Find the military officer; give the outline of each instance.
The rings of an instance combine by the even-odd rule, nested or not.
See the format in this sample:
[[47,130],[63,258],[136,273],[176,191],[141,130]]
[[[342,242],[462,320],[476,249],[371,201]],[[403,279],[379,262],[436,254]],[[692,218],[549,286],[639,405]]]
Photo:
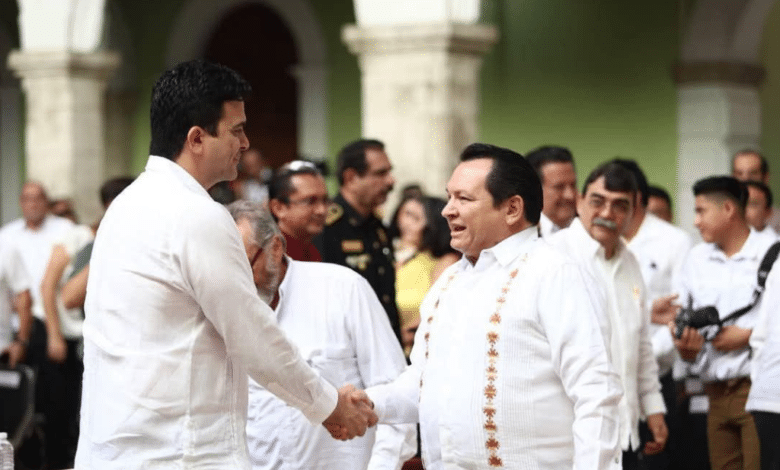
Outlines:
[[384,144],[377,140],[360,139],[345,146],[338,155],[337,174],[340,187],[339,192],[329,207],[321,242],[323,261],[347,266],[362,275],[368,281],[387,312],[392,328],[400,340],[399,316],[395,299],[395,277],[392,246],[385,227],[374,212],[384,203],[395,182],[391,172],[392,166],[384,149]]

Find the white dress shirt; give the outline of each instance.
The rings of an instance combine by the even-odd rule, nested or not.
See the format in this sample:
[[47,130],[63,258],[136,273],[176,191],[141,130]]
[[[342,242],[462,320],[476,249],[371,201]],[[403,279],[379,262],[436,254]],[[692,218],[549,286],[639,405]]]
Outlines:
[[559,232],[549,240],[552,245],[562,250],[577,261],[599,281],[606,300],[607,312],[611,327],[610,350],[613,363],[620,376],[624,392],[619,407],[621,421],[620,442],[623,450],[640,449],[639,424],[640,417],[666,412],[658,376],[658,368],[650,341],[649,314],[645,308],[644,285],[639,264],[632,253],[621,240],[612,258],[607,261],[604,249],[585,229],[580,219],[576,218],[568,228]]
[[238,229],[226,209],[212,200],[196,180],[180,166],[167,159],[151,156],[143,173],[113,201],[101,223],[92,252],[86,302],[84,375],[80,433],[75,467],[80,470],[181,469],[250,469],[245,436],[247,405],[247,374],[300,411],[313,423],[322,423],[337,405],[337,391],[315,373],[297,353],[277,325],[272,310],[259,299]]
[[[689,292],[692,296],[694,309],[708,306],[715,306],[718,310],[721,320],[735,311],[750,304],[757,282],[758,267],[766,252],[773,242],[770,237],[761,236],[751,228],[749,235],[741,249],[729,258],[714,243],[701,243],[692,248],[681,271],[680,283],[677,289],[682,303],[687,306]],[[750,346],[732,352],[722,352],[713,348],[711,342],[706,342],[694,364],[687,363],[689,372],[700,376],[703,382],[720,381],[750,376]],[[741,328],[753,329],[756,324],[757,314],[763,298],[755,307],[732,323]]]
[[[405,369],[406,362],[384,309],[366,280],[350,269],[333,264],[295,261],[288,259],[288,270],[279,288],[280,298],[275,314],[281,328],[311,366],[331,383],[341,385],[349,383],[360,389],[392,381]],[[368,429],[365,435],[345,442],[334,440],[323,426],[313,425],[297,410],[290,407],[250,379],[247,437],[253,469],[305,470],[355,469],[398,470],[417,450],[416,429],[415,425],[383,425]]]
[[8,244],[16,247],[24,264],[32,288],[30,292],[32,297],[32,313],[37,318],[45,321],[45,313],[43,307],[40,287],[51,253],[54,244],[64,236],[74,225],[72,221],[57,216],[47,215],[37,229],[29,229],[23,219],[18,219],[8,223],[0,232],[0,244]]
[[541,237],[546,238],[557,232],[563,228],[557,225],[543,213],[541,213],[538,228]]
[[[657,299],[674,293],[675,281],[679,276],[684,260],[692,246],[691,237],[684,231],[648,212],[634,237],[627,245],[638,261],[644,281],[647,311],[652,312],[652,303]],[[650,331],[653,351],[659,367],[661,377],[671,371],[677,356],[672,336],[667,325],[661,325],[650,323]]]
[[427,470],[488,468],[568,470],[621,468],[621,453],[618,438],[617,406],[621,395],[620,381],[610,362],[597,316],[598,299],[590,294],[581,268],[537,237],[537,227],[528,228],[481,252],[474,266],[465,257],[442,273],[421,305],[421,323],[411,355],[412,364],[394,383],[368,389],[381,423],[420,422],[423,460]]
[[13,339],[13,332],[12,320],[14,316],[14,310],[13,301],[16,295],[26,290],[30,289],[30,282],[20,256],[15,248],[0,245],[0,350],[4,349]]
[[747,411],[760,411],[780,414],[780,269],[776,263],[766,281],[764,296],[759,312],[757,323],[750,338],[750,344],[753,350],[753,356],[751,366],[751,387],[746,407]]

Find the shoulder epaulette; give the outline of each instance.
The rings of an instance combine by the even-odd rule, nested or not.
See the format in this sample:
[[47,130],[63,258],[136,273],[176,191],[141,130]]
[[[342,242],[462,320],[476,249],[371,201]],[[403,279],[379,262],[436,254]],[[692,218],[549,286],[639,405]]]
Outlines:
[[339,204],[335,203],[331,203],[328,208],[325,222],[328,226],[332,225],[342,217],[344,213],[343,208]]

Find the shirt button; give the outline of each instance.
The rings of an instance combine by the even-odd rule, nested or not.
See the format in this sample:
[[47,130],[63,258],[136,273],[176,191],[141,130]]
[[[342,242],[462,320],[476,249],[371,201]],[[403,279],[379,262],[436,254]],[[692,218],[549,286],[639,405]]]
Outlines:
[[378,267],[378,274],[380,275],[384,275],[385,273],[385,268],[383,266],[379,266],[381,267]]

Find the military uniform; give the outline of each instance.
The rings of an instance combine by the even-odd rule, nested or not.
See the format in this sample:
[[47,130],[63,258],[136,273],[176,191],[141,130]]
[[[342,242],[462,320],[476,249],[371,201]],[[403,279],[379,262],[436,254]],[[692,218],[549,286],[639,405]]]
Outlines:
[[400,326],[395,291],[395,275],[393,250],[385,227],[377,216],[364,217],[348,204],[340,193],[334,199],[329,207],[325,226],[321,237],[322,257],[324,261],[349,267],[364,277],[372,287],[388,315],[392,329],[400,340]]

